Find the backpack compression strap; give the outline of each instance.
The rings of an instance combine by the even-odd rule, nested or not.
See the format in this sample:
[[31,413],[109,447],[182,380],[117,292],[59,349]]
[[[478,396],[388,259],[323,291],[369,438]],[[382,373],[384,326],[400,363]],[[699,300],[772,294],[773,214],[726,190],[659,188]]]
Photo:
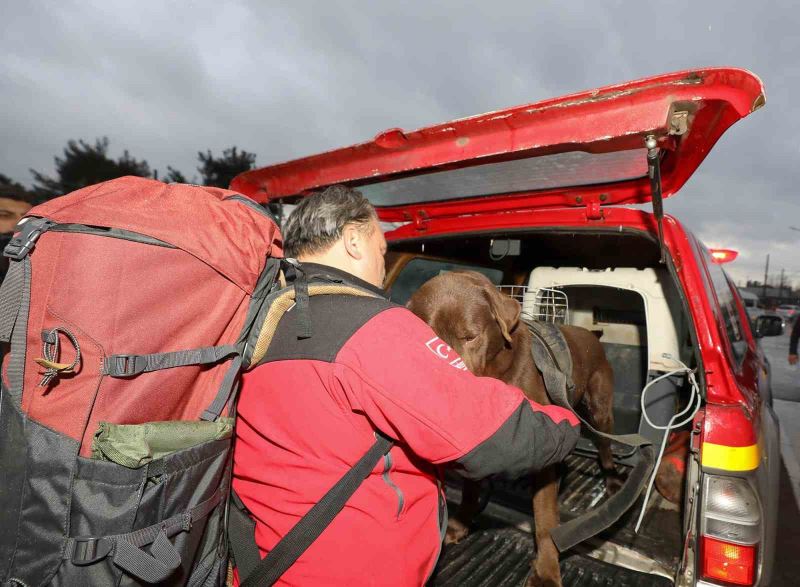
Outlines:
[[[565,349],[569,353],[568,346],[557,326],[548,323],[524,321],[533,336],[532,353],[538,370],[542,373],[547,393],[552,403],[569,410],[576,415],[582,424],[594,434],[634,448],[639,452],[641,458],[630,473],[621,489],[599,506],[559,526],[551,531],[551,538],[560,552],[567,550],[604,530],[614,523],[633,506],[644,487],[654,467],[654,453],[651,441],[638,434],[615,435],[602,432],[597,430],[572,408],[568,398],[568,389],[572,386],[571,373],[566,373],[559,363],[558,352],[552,349]],[[571,356],[568,365],[571,372]]]

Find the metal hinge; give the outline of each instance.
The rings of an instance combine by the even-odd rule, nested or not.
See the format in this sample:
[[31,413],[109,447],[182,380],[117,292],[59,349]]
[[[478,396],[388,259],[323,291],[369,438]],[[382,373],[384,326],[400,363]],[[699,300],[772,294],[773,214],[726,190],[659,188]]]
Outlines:
[[676,135],[680,136],[686,133],[688,129],[688,121],[689,111],[676,111],[671,115],[670,122],[669,135]]

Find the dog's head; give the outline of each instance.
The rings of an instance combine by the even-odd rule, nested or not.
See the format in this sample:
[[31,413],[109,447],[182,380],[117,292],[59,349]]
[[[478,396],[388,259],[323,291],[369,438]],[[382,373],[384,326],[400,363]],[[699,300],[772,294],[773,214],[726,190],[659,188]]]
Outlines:
[[518,302],[503,294],[483,275],[477,272],[466,271],[462,272],[448,272],[433,278],[421,286],[408,302],[407,307],[415,314],[431,326],[437,335],[460,355],[469,370],[479,376],[495,374],[508,366],[498,364],[502,351],[512,349],[514,334],[519,325],[521,308]]

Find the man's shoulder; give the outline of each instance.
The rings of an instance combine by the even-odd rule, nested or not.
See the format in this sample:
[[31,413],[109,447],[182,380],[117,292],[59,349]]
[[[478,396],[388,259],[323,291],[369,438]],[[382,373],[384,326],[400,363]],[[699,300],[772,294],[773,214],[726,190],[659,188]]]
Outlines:
[[301,317],[296,306],[286,313],[279,323],[269,348],[261,363],[297,359],[316,360],[332,362],[341,349],[356,332],[373,319],[385,312],[393,310],[411,313],[401,306],[382,297],[344,294],[313,295],[309,299],[308,316],[312,336],[307,338],[299,336]]

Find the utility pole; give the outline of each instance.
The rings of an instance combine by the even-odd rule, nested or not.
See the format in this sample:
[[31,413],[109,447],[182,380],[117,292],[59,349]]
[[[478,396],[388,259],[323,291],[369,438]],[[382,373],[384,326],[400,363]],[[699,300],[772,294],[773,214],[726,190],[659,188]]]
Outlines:
[[782,268],[781,271],[780,283],[779,290],[779,298],[782,302],[783,295],[784,281],[784,268]]
[[762,296],[763,299],[766,300],[767,288],[767,283],[769,267],[769,260],[770,256],[771,255],[767,254],[765,272],[763,285]]

